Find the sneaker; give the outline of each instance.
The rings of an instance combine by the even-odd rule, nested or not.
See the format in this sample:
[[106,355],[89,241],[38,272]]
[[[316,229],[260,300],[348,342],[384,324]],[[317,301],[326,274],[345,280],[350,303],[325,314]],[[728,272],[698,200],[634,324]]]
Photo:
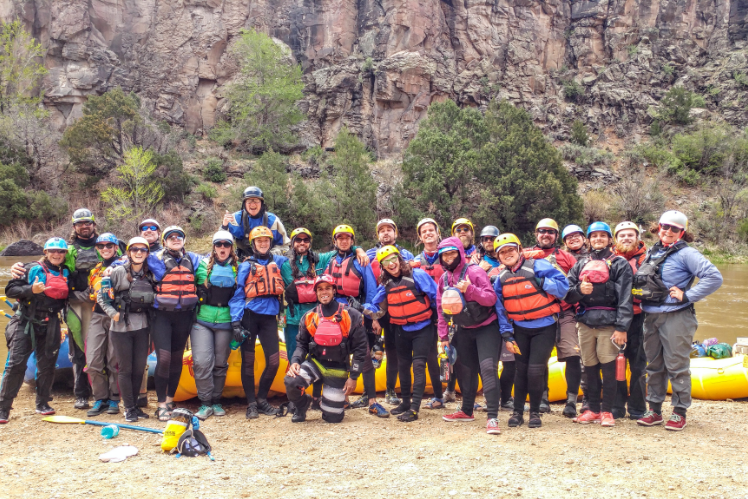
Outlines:
[[76,400],[74,404],[74,408],[79,410],[88,409],[90,406],[88,400],[88,398],[78,397],[80,398],[76,398]]
[[683,430],[686,426],[686,417],[678,414],[677,413],[673,413],[668,421],[665,426],[665,430],[678,431]]
[[92,408],[87,411],[87,417],[93,417],[98,416],[104,413],[108,406],[108,402],[105,398],[104,400],[96,400]]
[[483,406],[480,404],[476,402],[475,401],[473,410],[474,412],[478,411],[482,411],[485,410]]
[[7,424],[9,420],[9,410],[5,409],[0,409],[0,424]]
[[36,413],[47,416],[47,415],[51,415],[55,414],[55,410],[46,403],[36,404]]
[[136,404],[136,407],[143,408],[148,406],[148,401],[147,394],[140,394],[138,398],[138,400]]
[[600,413],[595,413],[590,410],[587,410],[579,416],[571,420],[576,423],[585,424],[596,423],[600,423],[601,419]]
[[213,415],[213,410],[212,406],[203,404],[195,414],[195,415],[199,420],[204,421],[212,415]]
[[644,413],[644,414],[641,418],[637,420],[637,424],[641,426],[645,426],[649,427],[650,426],[659,425],[663,423],[663,419],[661,414],[658,414],[651,410]]
[[150,416],[146,413],[139,407],[138,408],[136,404],[136,408],[135,408],[137,415],[139,419],[149,419]]
[[512,397],[509,398],[509,399],[504,402],[501,403],[500,408],[503,410],[513,411],[514,409],[514,401]]
[[453,413],[444,415],[442,420],[449,422],[471,422],[475,420],[474,415],[468,415],[461,410],[457,410],[459,411]]
[[278,409],[270,404],[269,404],[267,400],[263,399],[257,399],[257,409],[259,413],[270,416],[274,416],[278,413]]
[[454,391],[446,390],[443,393],[443,399],[444,403],[447,403],[456,402],[456,394]]
[[575,403],[567,402],[563,410],[562,415],[568,418],[573,418],[577,416],[577,412],[576,405]]
[[602,412],[600,415],[601,420],[600,422],[601,426],[606,427],[614,427],[615,425],[615,418],[612,412]]
[[390,414],[381,404],[375,402],[369,406],[368,412],[371,414],[381,418],[388,418]]
[[223,409],[221,404],[217,403],[216,403],[212,405],[213,415],[219,417],[227,416],[225,415],[227,414],[225,410],[226,409]]
[[410,410],[410,401],[407,401],[407,403],[404,399],[398,406],[390,410],[390,413],[395,416],[397,416],[406,412]]
[[245,415],[246,419],[257,419],[259,418],[259,414],[257,406],[257,403],[252,403],[248,405]]
[[539,408],[539,412],[542,413],[550,413],[551,409],[550,404],[548,398],[548,390],[545,390],[543,393],[540,404]]
[[106,410],[107,414],[119,414],[120,411],[119,406],[119,401],[109,400],[108,402],[108,406]]
[[[314,398],[311,405],[310,409],[316,411],[321,411],[321,398]],[[364,408],[368,406],[368,397],[366,397],[366,401],[365,402],[360,408]],[[350,404],[349,403],[350,407],[348,408],[357,408],[353,406],[355,405]]]
[[401,399],[397,397],[397,396],[394,390],[391,389],[386,391],[385,398],[385,402],[390,405],[398,405],[401,403]]
[[486,429],[486,433],[489,434],[493,435],[497,435],[501,433],[499,426],[498,420],[494,418],[490,418],[487,422]]
[[125,421],[128,422],[138,422],[139,418],[138,414],[137,409],[133,408],[131,409],[126,409],[125,412]]
[[[353,409],[364,408],[369,407],[369,400],[367,395],[362,395],[349,406]],[[320,405],[320,399],[315,399],[312,404],[312,410],[321,410]],[[314,407],[316,403],[316,408]]]
[[418,413],[417,411],[408,409],[408,410],[404,412],[397,417],[398,420],[402,422],[412,422],[417,420],[418,418]]
[[523,414],[518,412],[514,412],[508,421],[508,427],[517,427],[521,426],[524,422]]

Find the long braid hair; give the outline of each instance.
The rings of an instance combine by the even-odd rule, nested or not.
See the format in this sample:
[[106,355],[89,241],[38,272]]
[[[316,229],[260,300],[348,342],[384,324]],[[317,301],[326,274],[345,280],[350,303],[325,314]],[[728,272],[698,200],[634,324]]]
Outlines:
[[[212,271],[213,267],[216,262],[217,258],[217,254],[214,245],[206,268],[207,272],[206,276],[208,277],[203,284],[206,287],[210,286],[210,282],[209,277]],[[227,261],[230,265],[236,269],[238,259],[237,255],[235,251],[235,247],[233,244],[230,249],[230,253]]]
[[296,259],[297,255],[294,249],[294,240],[292,239],[286,256],[288,257],[292,272],[292,278],[295,280],[304,277],[315,279],[316,275],[316,265],[319,261],[318,255],[310,248],[307,253],[307,257],[309,260],[309,265],[305,275],[299,270]]

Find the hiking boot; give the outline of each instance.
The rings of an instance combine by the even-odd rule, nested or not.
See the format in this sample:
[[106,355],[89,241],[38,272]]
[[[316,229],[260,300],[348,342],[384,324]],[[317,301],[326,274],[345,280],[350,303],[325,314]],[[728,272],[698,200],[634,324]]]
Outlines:
[[398,405],[401,403],[401,399],[397,397],[396,392],[392,389],[386,391],[385,398],[385,402],[390,405]]
[[514,401],[512,397],[506,400],[507,401],[501,403],[500,408],[500,409],[505,410],[512,411],[513,413],[514,407]]
[[610,412],[601,412],[600,416],[601,418],[600,424],[604,427],[614,427],[615,425],[615,419],[614,415]]
[[446,390],[443,393],[443,399],[444,403],[456,402],[456,394],[454,391]]
[[528,424],[528,428],[540,428],[542,425],[542,421],[540,415],[540,413],[534,412],[530,412],[529,417]]
[[567,402],[563,410],[562,415],[568,418],[573,418],[577,416],[577,414],[576,403]]
[[146,413],[140,408],[136,406],[135,410],[139,419],[149,419],[150,416]]
[[514,412],[508,421],[508,427],[517,427],[521,426],[524,422],[523,413],[515,412]]
[[245,415],[246,419],[257,419],[259,418],[259,414],[257,406],[257,403],[250,403],[247,408],[246,413]]
[[90,406],[88,400],[88,398],[80,397],[75,399],[74,408],[79,410],[88,409]]
[[130,409],[126,409],[125,412],[125,421],[128,422],[138,422],[139,418],[138,413],[136,408],[132,408]]
[[645,426],[649,427],[650,426],[659,425],[663,423],[663,419],[661,414],[658,414],[650,410],[644,413],[643,417],[637,420],[637,424],[641,426]]
[[5,409],[0,409],[0,424],[7,424],[9,421],[9,410]]
[[417,411],[408,409],[408,410],[404,412],[397,417],[398,420],[402,422],[407,422],[405,423],[416,421],[418,418],[418,413]]
[[95,417],[100,415],[105,412],[108,406],[108,402],[105,398],[104,400],[96,400],[92,408],[87,411],[87,417]]
[[119,401],[109,400],[108,402],[108,406],[106,410],[107,414],[119,414],[120,410],[119,409]]
[[[310,409],[316,411],[321,411],[321,398],[318,397],[313,399]],[[360,408],[364,408],[368,406],[368,397],[366,397],[366,401],[365,402]],[[356,408],[353,404],[348,404],[351,406],[348,408]]]
[[548,390],[545,390],[543,393],[540,404],[539,408],[539,412],[542,413],[550,413],[551,409],[550,404],[548,398]]
[[381,418],[388,418],[390,414],[381,404],[375,402],[369,406],[368,412],[371,414]]
[[148,401],[147,394],[140,394],[138,398],[138,400],[136,404],[136,407],[143,408],[148,406]]
[[48,403],[39,403],[41,404],[36,404],[36,413],[46,416],[55,414],[55,410],[51,407],[50,407]]
[[397,416],[406,412],[410,410],[410,401],[403,400],[398,406],[390,410],[390,413],[395,416]]
[[673,413],[668,421],[665,425],[665,429],[673,431],[679,431],[683,430],[686,426],[686,417],[676,413]]
[[475,420],[474,415],[468,415],[461,410],[457,410],[459,411],[453,413],[444,415],[442,420],[449,422],[471,422]]
[[275,416],[278,412],[277,408],[269,404],[267,400],[263,399],[257,399],[257,409],[260,414],[271,416]]
[[487,422],[486,429],[486,433],[489,434],[493,435],[497,435],[501,433],[499,426],[498,420],[494,418],[490,418]]
[[310,397],[308,395],[304,395],[297,403],[293,404],[294,406],[292,420],[291,418],[292,423],[298,423],[306,421],[306,416],[307,410],[310,405],[309,401]]
[[600,423],[601,419],[600,413],[595,413],[590,410],[587,410],[579,416],[571,420],[576,423],[585,424],[596,423]]
[[[350,406],[352,409],[365,408],[369,406],[369,401],[368,396],[364,394],[352,403]],[[312,404],[312,410],[321,410],[320,403],[319,399],[315,399]],[[316,408],[314,407],[316,403]]]
[[227,414],[225,410],[226,409],[223,409],[221,404],[220,403],[216,403],[212,405],[213,415],[219,417],[227,416],[225,415]]
[[204,404],[203,404],[195,414],[195,415],[199,420],[204,421],[211,416],[214,412],[212,406]]

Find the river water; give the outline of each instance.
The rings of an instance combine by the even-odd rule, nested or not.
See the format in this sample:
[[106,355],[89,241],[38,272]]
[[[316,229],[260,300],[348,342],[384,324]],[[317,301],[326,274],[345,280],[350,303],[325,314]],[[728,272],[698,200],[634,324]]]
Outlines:
[[[699,328],[696,334],[696,339],[701,340],[714,337],[731,345],[735,343],[738,337],[748,337],[748,265],[720,265],[718,267],[724,278],[724,284],[718,291],[704,300],[696,304],[697,316],[699,323]],[[0,257],[0,294],[4,293],[4,288],[10,277],[10,266],[16,261],[30,261],[35,258],[20,259],[15,257]],[[5,359],[7,352],[7,346],[5,340],[0,340],[0,359]],[[8,318],[0,314],[0,328],[4,333]],[[0,308],[9,313],[10,311],[5,303],[0,301]]]

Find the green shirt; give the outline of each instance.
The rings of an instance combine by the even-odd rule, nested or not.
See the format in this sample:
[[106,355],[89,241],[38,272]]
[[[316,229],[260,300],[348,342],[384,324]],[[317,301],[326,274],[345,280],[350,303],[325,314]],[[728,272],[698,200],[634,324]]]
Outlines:
[[[231,322],[231,316],[229,307],[218,307],[204,304],[199,306],[197,315],[197,319],[204,322],[214,324]],[[195,273],[197,286],[203,284],[208,278],[208,274],[207,267],[209,259],[206,258],[201,261]],[[236,267],[232,266],[234,275],[236,278]]]
[[[289,305],[286,310],[287,325],[299,325],[302,316],[308,311],[316,306],[316,303],[297,304]],[[316,265],[315,270],[315,275],[322,275],[332,259],[337,253],[336,249],[330,252],[318,254],[319,261]],[[281,266],[281,274],[286,286],[290,285],[293,281],[290,259]],[[306,273],[309,267],[309,262],[308,258],[301,256],[296,256],[296,264],[299,270],[302,274]],[[356,246],[352,249],[355,253]]]

